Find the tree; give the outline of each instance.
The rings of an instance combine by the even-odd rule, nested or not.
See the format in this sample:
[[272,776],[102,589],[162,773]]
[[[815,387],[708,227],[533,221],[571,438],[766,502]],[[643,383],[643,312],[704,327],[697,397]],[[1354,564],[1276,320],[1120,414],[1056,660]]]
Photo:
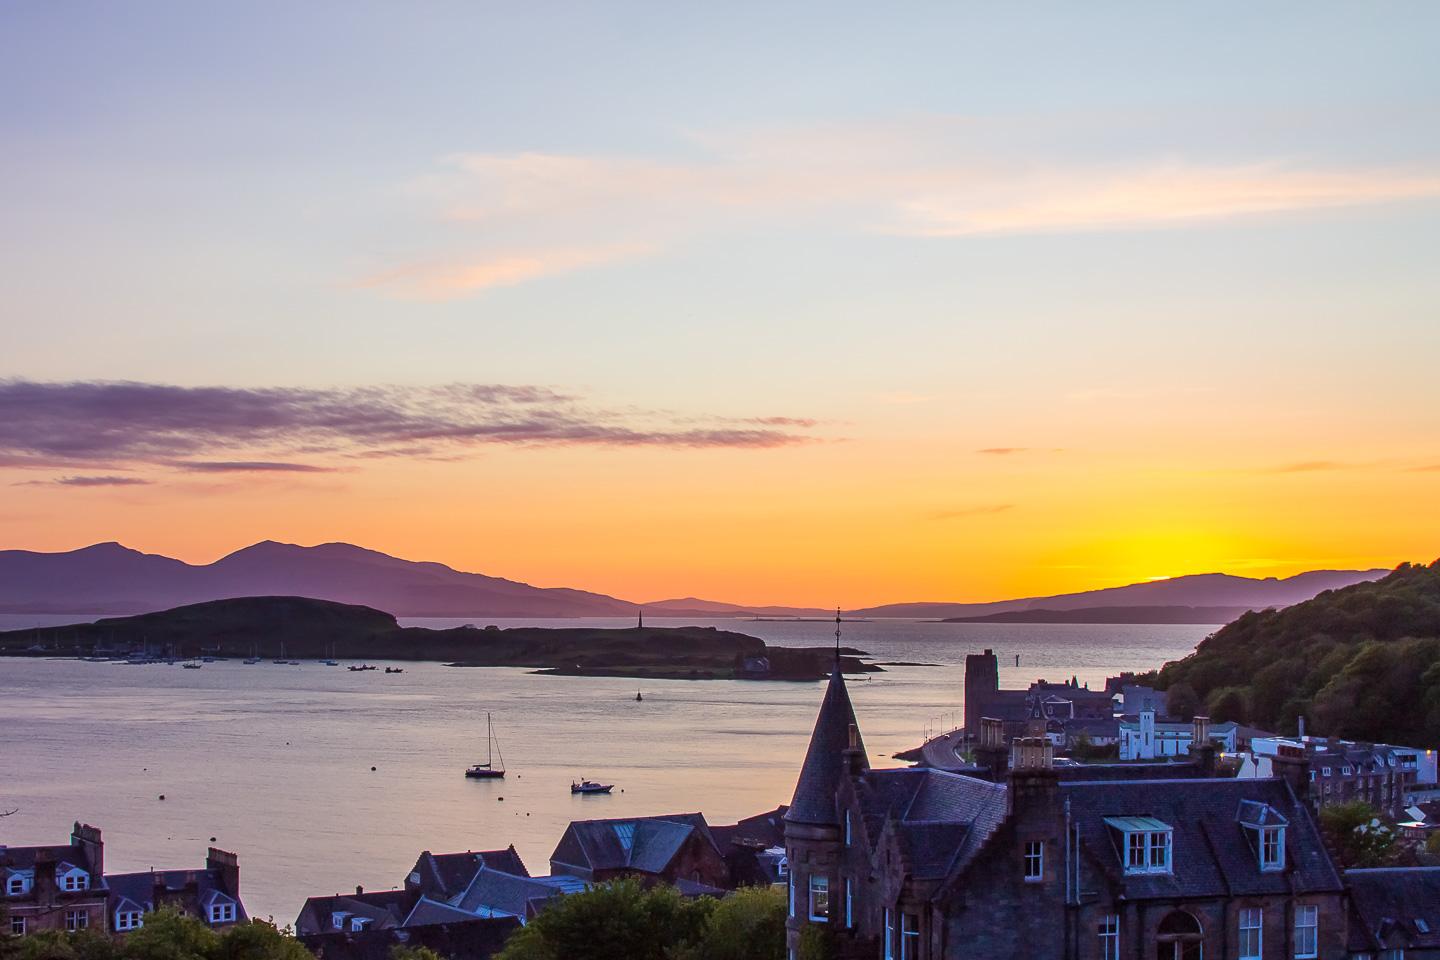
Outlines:
[[1320,823],[1325,840],[1342,868],[1389,866],[1395,856],[1397,835],[1394,828],[1383,821],[1376,810],[1364,801],[1355,801],[1322,807],[1320,811]]
[[1192,719],[1199,710],[1200,704],[1200,698],[1195,690],[1189,683],[1182,681],[1175,684],[1167,690],[1166,712],[1169,716],[1187,721]]
[[621,880],[553,900],[533,921],[510,937],[497,960],[566,960],[575,956],[593,960],[666,960],[679,955],[691,955],[705,938],[708,922],[716,903],[711,897],[687,901],[674,888],[662,886],[646,890],[633,880]]
[[716,904],[709,915],[703,939],[696,953],[698,960],[780,960],[785,951],[786,894],[775,887],[748,887],[737,891]]

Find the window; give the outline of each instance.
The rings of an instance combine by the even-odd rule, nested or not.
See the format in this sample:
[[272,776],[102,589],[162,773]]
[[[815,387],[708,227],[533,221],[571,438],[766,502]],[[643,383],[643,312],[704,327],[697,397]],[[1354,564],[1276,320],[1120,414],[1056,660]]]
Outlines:
[[915,914],[906,912],[902,914],[901,960],[918,960],[920,947],[919,917]]
[[792,918],[795,917],[795,879],[793,873],[788,876],[788,916]]
[[[236,917],[235,903],[218,903],[210,906],[210,923],[216,923],[233,921]],[[361,929],[356,926],[353,920],[351,929]],[[356,921],[361,921],[361,918],[356,918]]]
[[1024,852],[1024,881],[1029,882],[1039,882],[1043,880],[1044,870],[1044,841],[1026,841]]
[[1352,772],[1351,766],[1347,765],[1342,767],[1342,775],[1349,776]]
[[1313,958],[1318,956],[1318,907],[1313,905],[1298,905],[1295,914],[1295,958]]
[[777,876],[784,877],[788,876],[789,870],[788,857],[781,857],[777,863]]
[[1381,951],[1378,956],[1378,960],[1404,960],[1405,952],[1403,948],[1395,948]]
[[65,929],[72,932],[88,928],[89,915],[87,911],[70,910],[65,912]]
[[137,911],[117,911],[115,919],[115,930],[122,932],[137,929],[143,926],[143,921],[141,912]]
[[851,813],[849,809],[845,810],[844,830],[845,844],[847,847],[852,845],[852,836]]
[[347,919],[349,915],[347,912],[334,912],[332,915],[332,925],[334,929],[343,930]]
[[844,882],[845,892],[845,927],[849,928],[853,927],[853,885],[851,877],[846,877]]
[[1331,767],[1327,766],[1322,768],[1322,774],[1326,777],[1330,777],[1332,772]]
[[614,823],[613,828],[622,849],[628,851],[632,848],[634,835],[636,826],[634,822]]
[[1097,926],[1097,933],[1100,943],[1101,950],[1100,954],[1101,960],[1119,960],[1120,956],[1119,921],[1119,915],[1108,915]]
[[828,922],[829,914],[829,890],[828,877],[812,874],[809,883],[809,919],[816,922]]
[[1264,827],[1260,833],[1260,857],[1261,869],[1267,871],[1279,870],[1283,868],[1285,859],[1284,848],[1284,832],[1282,827]]
[[893,914],[891,908],[887,907],[884,911],[884,927],[883,956],[884,960],[894,960],[894,937]]
[[63,876],[62,886],[65,891],[77,891],[87,889],[89,884],[89,878],[87,874],[82,871],[75,870]]
[[30,878],[27,874],[19,873],[14,873],[7,879],[6,890],[7,894],[14,895],[22,895],[29,891],[31,883]]
[[25,935],[26,931],[26,918],[21,916],[12,916],[10,919],[10,931],[12,935],[19,936]]
[[352,917],[350,923],[350,930],[353,932],[359,932],[365,930],[370,921],[369,918],[359,917]]
[[1172,833],[1167,830],[1128,833],[1126,843],[1127,856],[1126,863],[1126,874],[1144,873],[1167,873],[1171,871],[1171,859]]
[[1258,960],[1262,955],[1262,933],[1263,911],[1258,908],[1241,908],[1239,915],[1239,949],[1238,956],[1243,960]]

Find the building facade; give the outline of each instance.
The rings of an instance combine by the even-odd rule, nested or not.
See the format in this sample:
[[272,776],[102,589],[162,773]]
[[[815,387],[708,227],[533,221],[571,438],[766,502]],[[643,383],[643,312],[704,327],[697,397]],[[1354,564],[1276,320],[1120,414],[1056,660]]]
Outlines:
[[1191,762],[1055,767],[1049,740],[1026,737],[1007,748],[1002,721],[981,717],[974,769],[953,772],[924,768],[871,770],[843,678],[837,671],[830,680],[786,819],[785,841],[789,867],[787,945],[793,960],[810,928],[821,928],[837,956],[909,960],[1040,957],[1061,960],[1346,958],[1348,929],[1344,885],[1321,842],[1306,801],[1303,757],[1290,759],[1290,777],[1246,781],[1213,778],[1215,750],[1202,717]]

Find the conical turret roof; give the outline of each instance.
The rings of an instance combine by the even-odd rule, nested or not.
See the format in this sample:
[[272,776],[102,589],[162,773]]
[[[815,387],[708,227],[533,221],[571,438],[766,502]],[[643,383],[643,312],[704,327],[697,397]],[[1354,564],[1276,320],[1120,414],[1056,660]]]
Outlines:
[[[793,822],[824,825],[839,825],[836,804],[837,789],[844,770],[844,751],[848,748],[850,727],[856,723],[855,715],[838,662],[830,678],[786,819]],[[868,770],[868,763],[857,725],[856,745],[860,753],[862,766]]]

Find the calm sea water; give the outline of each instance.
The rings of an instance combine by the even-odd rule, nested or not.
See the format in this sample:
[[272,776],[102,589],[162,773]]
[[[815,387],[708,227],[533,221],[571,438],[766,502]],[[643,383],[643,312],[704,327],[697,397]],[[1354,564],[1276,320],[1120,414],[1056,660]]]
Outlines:
[[[633,680],[537,676],[515,668],[451,668],[432,663],[404,663],[404,674],[352,673],[341,666],[211,663],[200,669],[0,657],[0,808],[20,810],[0,823],[0,844],[60,843],[75,819],[103,828],[109,870],[199,866],[210,841],[240,854],[243,896],[253,915],[291,922],[308,895],[396,886],[422,848],[442,852],[515,845],[534,874],[548,872],[548,856],[570,819],[695,811],[720,824],[788,802],[823,689],[819,683]],[[882,660],[919,661],[937,666],[895,667],[850,685],[872,763],[919,743],[927,731],[959,723],[964,655],[990,646],[999,653],[1003,686],[1075,676],[1094,685],[1120,670],[1147,669],[1188,653],[1212,628],[1200,626],[985,625],[876,621],[844,624],[844,641]],[[699,621],[784,645],[821,645],[832,639],[830,623]],[[462,768],[485,755],[485,712],[492,712],[509,774],[503,782],[467,781]],[[609,797],[572,797],[567,785],[579,775],[617,784]],[[507,625],[629,625],[629,620],[495,621]],[[76,620],[0,615],[0,629]],[[406,624],[444,626],[464,620],[411,619]]]

